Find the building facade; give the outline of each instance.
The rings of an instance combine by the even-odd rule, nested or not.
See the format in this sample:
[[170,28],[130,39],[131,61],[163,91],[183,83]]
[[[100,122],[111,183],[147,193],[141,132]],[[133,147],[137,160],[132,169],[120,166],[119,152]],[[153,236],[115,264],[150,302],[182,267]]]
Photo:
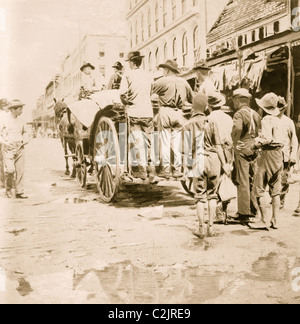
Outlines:
[[110,77],[113,73],[113,64],[117,61],[123,62],[127,51],[128,51],[128,42],[125,36],[107,35],[86,35],[80,42],[73,52],[66,57],[61,67],[61,81],[59,85],[59,91],[65,99],[68,104],[78,100],[78,96],[81,85],[82,75],[80,68],[84,63],[90,63],[95,66],[98,71],[103,75],[108,83]]
[[205,59],[206,55],[206,34],[222,11],[228,0],[218,0],[214,1],[204,0],[127,0],[127,14],[126,18],[128,23],[130,47],[133,50],[138,50],[142,52],[145,57],[144,62],[144,69],[152,72],[157,73],[157,66],[168,59],[175,59],[183,72],[190,71],[196,61],[200,59]]

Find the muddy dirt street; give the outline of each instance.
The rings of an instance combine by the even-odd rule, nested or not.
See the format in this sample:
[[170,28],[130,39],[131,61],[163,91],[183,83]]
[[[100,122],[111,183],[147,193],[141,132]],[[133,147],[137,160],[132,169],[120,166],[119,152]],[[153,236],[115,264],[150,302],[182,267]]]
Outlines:
[[[297,277],[300,266],[300,219],[292,216],[298,202],[298,184],[293,184],[285,208],[282,212],[278,231],[255,231],[237,224],[227,225],[216,225],[217,236],[202,241],[193,236],[192,232],[197,226],[194,200],[187,196],[179,184],[174,182],[163,182],[156,186],[134,185],[124,185],[113,204],[103,204],[98,198],[93,181],[89,179],[88,190],[80,189],[76,181],[64,175],[64,165],[63,152],[59,141],[51,139],[34,139],[26,150],[26,193],[30,198],[26,201],[7,200],[2,188],[0,198],[0,303],[139,303],[182,303],[187,304],[212,303],[300,303],[300,289]],[[236,209],[234,202],[230,207],[230,214],[234,215]],[[153,208],[151,213],[145,208]]]

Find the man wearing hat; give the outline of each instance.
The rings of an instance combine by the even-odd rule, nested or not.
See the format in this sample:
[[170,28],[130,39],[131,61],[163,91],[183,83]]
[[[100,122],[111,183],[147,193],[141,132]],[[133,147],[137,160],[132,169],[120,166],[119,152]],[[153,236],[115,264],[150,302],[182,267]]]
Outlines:
[[[151,138],[154,130],[153,123],[153,111],[151,101],[151,88],[153,81],[153,76],[149,73],[144,71],[140,68],[144,57],[139,51],[129,52],[127,60],[129,64],[130,70],[124,73],[121,83],[120,92],[122,103],[127,106],[127,112],[130,123],[130,135],[129,140],[132,145],[129,158],[130,160],[130,166],[135,177],[144,180],[148,178],[148,171],[150,178],[150,182],[154,181],[155,177],[155,169],[151,159]],[[134,169],[138,169],[135,173]]]
[[[4,98],[0,100],[0,124],[4,119],[5,117],[9,111],[8,107],[9,107],[8,99]],[[1,145],[0,143],[0,182],[1,186],[4,186],[5,184],[4,169],[2,152]]]
[[24,169],[25,163],[24,146],[30,141],[26,131],[26,123],[21,116],[23,112],[23,108],[25,105],[19,100],[13,100],[8,107],[10,111],[0,123],[0,141],[2,148],[5,176],[6,193],[8,198],[12,198],[12,191],[14,180],[14,176],[15,174],[16,198],[19,199],[27,199],[24,193]]
[[233,101],[236,112],[233,119],[232,139],[233,141],[235,157],[235,180],[238,191],[238,219],[243,223],[247,223],[256,213],[256,204],[252,199],[252,192],[253,176],[256,170],[257,164],[255,160],[257,156],[253,153],[245,153],[240,149],[246,144],[244,144],[257,137],[260,129],[261,129],[261,118],[254,110],[250,108],[250,101],[252,97],[247,89],[242,88],[234,91],[233,96]]
[[124,68],[121,62],[116,62],[113,67],[114,69],[114,73],[111,77],[107,87],[107,90],[119,90],[120,88],[121,83],[122,79],[123,68]]
[[81,87],[81,91],[85,92],[88,95],[98,92],[104,89],[105,87],[105,80],[103,75],[98,71],[96,71],[95,67],[90,63],[85,63],[80,69],[83,74]]
[[[160,64],[158,68],[162,68],[164,72],[164,76],[156,81],[153,85],[152,94],[155,94],[159,96],[159,100],[160,110],[157,119],[162,146],[161,154],[163,169],[160,176],[167,178],[173,177],[178,178],[182,177],[182,158],[180,146],[181,140],[181,133],[182,127],[186,120],[183,118],[183,108],[186,103],[192,103],[193,97],[193,92],[190,86],[186,80],[177,75],[180,73],[177,62],[168,59],[164,64]],[[174,161],[171,162],[171,149],[174,156]]]
[[196,92],[203,93],[208,96],[211,93],[213,93],[217,91],[217,90],[213,82],[210,77],[211,69],[207,64],[205,61],[202,60],[196,63],[195,64],[193,70],[196,72],[198,81],[198,91]]
[[257,200],[261,214],[261,221],[250,226],[255,229],[266,228],[270,227],[270,218],[267,217],[267,212],[268,202],[265,197],[266,189],[267,185],[269,187],[269,191],[272,198],[272,211],[271,228],[277,229],[277,223],[280,207],[281,183],[281,178],[283,167],[283,153],[282,149],[284,146],[284,131],[281,120],[279,119],[280,111],[278,107],[279,100],[277,95],[273,93],[267,93],[261,100],[256,99],[258,106],[263,110],[264,114],[262,121],[262,128],[260,136],[255,139],[255,147],[262,150],[261,156],[258,160],[258,167],[254,178],[254,182],[253,186],[254,190],[254,196]]
[[284,208],[286,194],[289,192],[289,182],[291,175],[291,168],[297,164],[298,145],[298,141],[296,129],[295,125],[292,119],[286,116],[285,113],[288,105],[283,97],[278,97],[278,107],[280,111],[279,117],[283,133],[283,137],[282,139],[284,143],[283,151],[284,163],[284,168],[282,174],[282,180],[281,203],[281,208]]

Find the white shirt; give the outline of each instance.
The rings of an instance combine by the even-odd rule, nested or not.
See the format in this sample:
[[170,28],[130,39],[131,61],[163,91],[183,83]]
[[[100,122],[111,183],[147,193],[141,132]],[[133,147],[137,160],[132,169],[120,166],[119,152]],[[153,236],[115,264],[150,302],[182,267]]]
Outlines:
[[153,81],[153,77],[151,74],[140,69],[133,69],[135,70],[130,70],[125,73],[122,80],[120,90],[121,98],[125,101],[128,106],[128,113],[129,117],[144,118],[153,118],[153,110],[151,100],[151,90]]
[[217,90],[212,80],[209,77],[200,85],[198,93],[202,93],[208,96],[212,93],[216,92]]
[[94,72],[93,71],[91,75],[87,75],[83,73],[82,81],[82,85],[86,91],[101,91],[105,85],[105,80],[102,74],[100,73]]
[[231,135],[233,127],[233,119],[228,115],[224,112],[220,110],[216,110],[211,113],[208,118],[209,120],[214,122],[216,123],[219,130],[219,132],[221,144],[232,144],[232,139]]
[[291,160],[289,159],[296,160],[297,158],[298,144],[298,140],[294,123],[290,118],[285,115],[283,115],[279,117],[279,119],[281,121],[281,125],[283,133],[283,142],[284,146],[283,148],[284,158],[284,162],[288,162]]
[[18,142],[24,142],[24,137],[27,133],[26,128],[26,123],[22,116],[17,117],[19,118],[14,118],[11,113],[6,113],[3,119],[1,119],[0,124],[0,138],[4,140],[6,143],[11,144]]

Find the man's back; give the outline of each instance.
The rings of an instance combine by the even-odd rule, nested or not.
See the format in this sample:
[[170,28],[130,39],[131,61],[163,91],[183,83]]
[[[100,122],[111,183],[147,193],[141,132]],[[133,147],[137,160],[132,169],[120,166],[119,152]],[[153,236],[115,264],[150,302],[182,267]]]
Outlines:
[[192,89],[186,80],[180,77],[174,76],[167,76],[159,79],[153,84],[152,93],[158,95],[160,100],[160,105],[162,106],[174,108],[182,108],[185,102],[192,103],[193,97]]
[[128,106],[128,113],[130,117],[149,118],[153,118],[153,112],[151,100],[151,89],[153,78],[151,74],[143,71],[140,69],[134,69],[126,72],[123,77],[121,84],[120,90],[121,96],[123,100]]
[[258,115],[259,114],[249,107],[245,106],[236,112],[233,119],[233,123],[232,138],[233,142],[235,145],[240,141],[246,140],[252,136],[257,137],[260,129],[261,129],[261,117]]

